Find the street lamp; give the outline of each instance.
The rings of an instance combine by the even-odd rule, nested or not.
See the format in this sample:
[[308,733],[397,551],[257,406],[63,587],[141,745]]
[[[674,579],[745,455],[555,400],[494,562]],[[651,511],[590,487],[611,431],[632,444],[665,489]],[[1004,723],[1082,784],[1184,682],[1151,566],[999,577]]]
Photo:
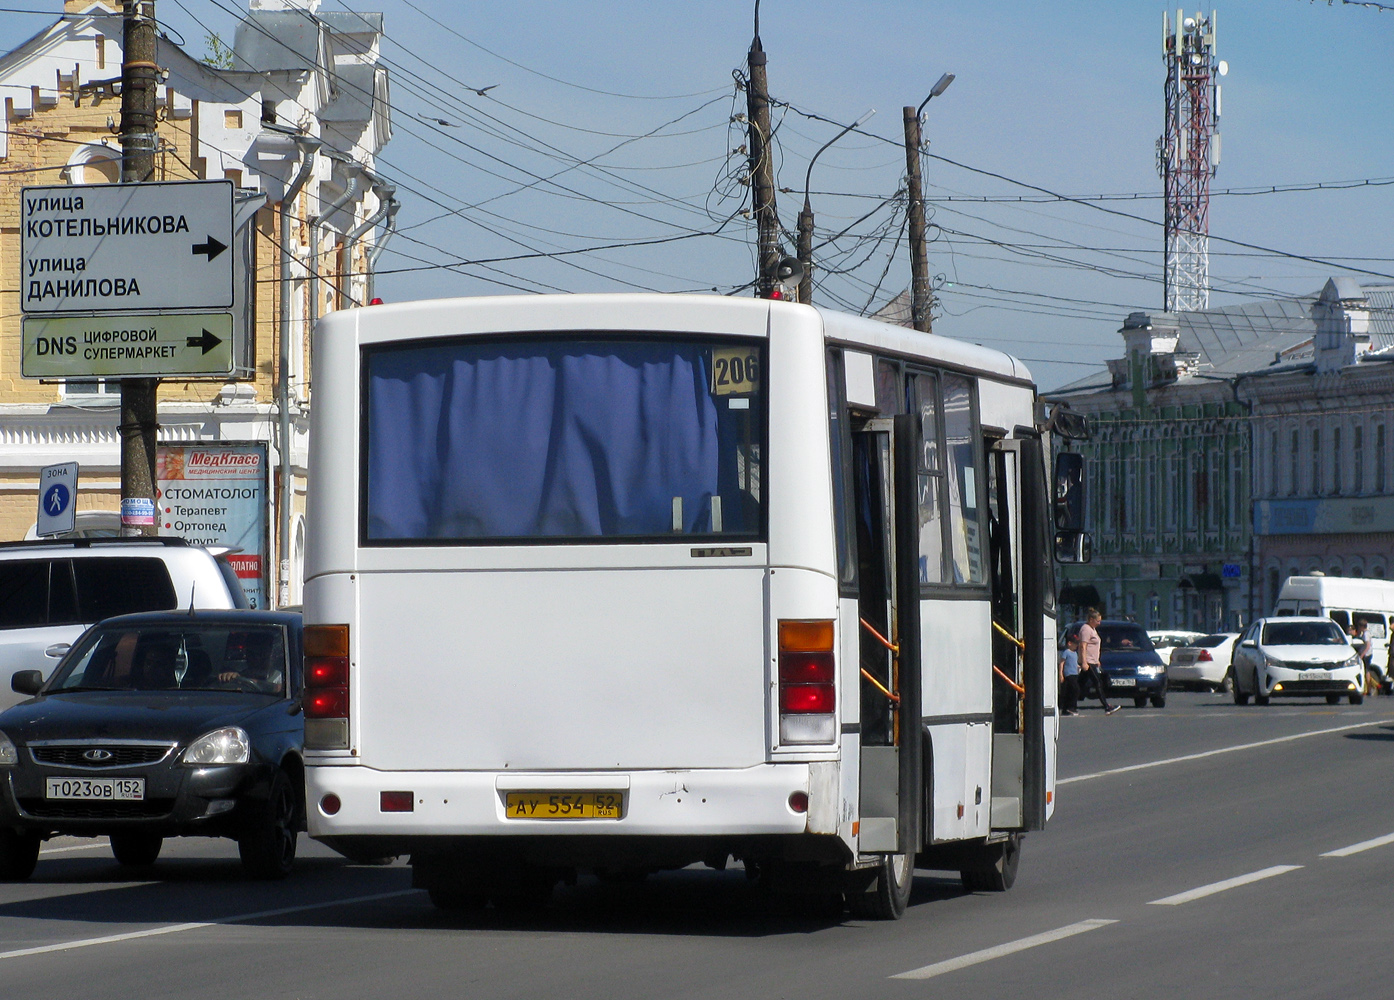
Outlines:
[[811,173],[814,165],[821,154],[844,135],[859,127],[876,114],[875,109],[869,109],[863,116],[844,128],[821,147],[817,151],[810,160],[806,171],[805,196],[803,207],[798,217],[798,257],[803,265],[803,275],[799,284],[797,301],[807,304],[811,302],[812,288],[812,240],[814,224],[814,217],[810,202]]
[[930,315],[932,300],[929,284],[927,257],[926,224],[920,169],[921,147],[921,116],[928,102],[943,93],[955,78],[954,74],[945,73],[938,80],[918,108],[906,106],[903,110],[907,162],[908,214],[912,276],[911,295],[912,328],[924,332],[931,330]]

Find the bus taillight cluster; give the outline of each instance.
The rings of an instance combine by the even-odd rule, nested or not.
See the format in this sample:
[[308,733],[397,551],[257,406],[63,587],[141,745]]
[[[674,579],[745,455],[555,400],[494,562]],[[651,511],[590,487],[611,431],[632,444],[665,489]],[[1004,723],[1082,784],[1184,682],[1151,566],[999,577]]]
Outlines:
[[305,693],[303,701],[305,716],[305,747],[312,750],[348,749],[349,683],[349,625],[337,625],[307,625],[304,629],[304,645]]
[[780,744],[825,744],[835,742],[837,732],[834,643],[834,624],[832,620],[778,622]]

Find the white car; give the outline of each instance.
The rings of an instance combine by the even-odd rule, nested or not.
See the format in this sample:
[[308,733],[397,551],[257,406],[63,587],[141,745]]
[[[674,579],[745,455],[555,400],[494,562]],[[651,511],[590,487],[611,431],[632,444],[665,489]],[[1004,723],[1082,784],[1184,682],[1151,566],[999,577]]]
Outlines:
[[1150,630],[1148,635],[1153,647],[1164,659],[1169,655],[1167,651],[1182,647],[1204,635],[1204,633],[1184,630]]
[[1336,704],[1344,695],[1352,705],[1363,702],[1364,669],[1361,659],[1339,626],[1328,618],[1288,616],[1258,619],[1242,633],[1233,656],[1234,701],[1237,705],[1247,704],[1252,695],[1256,704],[1266,705],[1272,696],[1301,696],[1324,695],[1329,704]]
[[[38,669],[47,676],[71,644],[94,622],[115,615],[154,610],[247,608],[247,597],[223,551],[188,545],[182,538],[152,537],[144,538],[96,538],[0,543],[0,677],[25,669]],[[7,689],[0,692],[0,711],[22,699]]]
[[1232,689],[1230,670],[1234,647],[1241,634],[1229,632],[1200,636],[1172,650],[1168,672],[1171,685],[1178,688],[1195,687],[1199,689],[1228,691]]

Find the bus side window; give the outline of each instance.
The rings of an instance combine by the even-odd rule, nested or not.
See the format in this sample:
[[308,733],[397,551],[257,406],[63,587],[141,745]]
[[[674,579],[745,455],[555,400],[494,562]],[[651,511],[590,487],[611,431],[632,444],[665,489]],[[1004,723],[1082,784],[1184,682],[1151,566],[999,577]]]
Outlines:
[[1362,612],[1361,615],[1366,618],[1370,637],[1374,639],[1383,639],[1387,637],[1386,620],[1385,615],[1374,612]]
[[937,377],[927,373],[914,373],[907,380],[912,384],[919,430],[917,469],[919,504],[919,575],[921,584],[936,584],[944,582],[944,528],[942,512],[945,504],[942,434]]
[[855,590],[857,585],[856,570],[855,533],[851,527],[851,513],[853,506],[848,497],[848,489],[851,482],[849,436],[842,353],[836,349],[827,352],[827,371],[831,472],[833,493],[835,542],[837,550],[839,583],[841,591]]
[[[1329,612],[1329,618],[1339,624],[1344,631],[1350,628],[1350,617],[1348,611],[1334,609]],[[1312,614],[1318,614],[1318,611],[1313,611]]]

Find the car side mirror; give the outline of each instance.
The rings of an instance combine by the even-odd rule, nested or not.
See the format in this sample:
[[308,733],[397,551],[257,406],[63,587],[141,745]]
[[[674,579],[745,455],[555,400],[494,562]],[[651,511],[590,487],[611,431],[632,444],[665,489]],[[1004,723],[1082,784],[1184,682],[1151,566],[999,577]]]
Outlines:
[[1240,643],[1242,648],[1256,648],[1256,641],[1251,639],[1249,640],[1245,640]]
[[1056,561],[1063,564],[1088,563],[1092,560],[1092,536],[1087,532],[1067,532],[1061,531],[1055,535],[1055,557]]
[[42,671],[36,669],[18,670],[12,675],[11,684],[12,691],[19,694],[36,695],[43,686],[44,680]]

